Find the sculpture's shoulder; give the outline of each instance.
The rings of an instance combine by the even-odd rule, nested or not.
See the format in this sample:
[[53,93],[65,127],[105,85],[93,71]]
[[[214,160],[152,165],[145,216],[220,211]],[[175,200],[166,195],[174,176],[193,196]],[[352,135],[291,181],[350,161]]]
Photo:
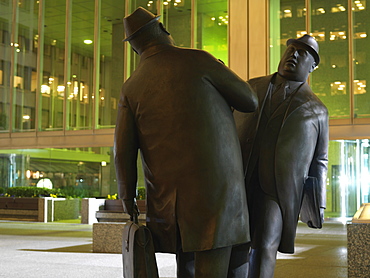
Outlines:
[[312,90],[311,87],[308,86],[309,90],[309,97],[314,108],[317,113],[328,113],[328,110],[324,103],[321,100]]
[[311,87],[307,84],[306,84],[305,88],[306,94],[310,101],[310,106],[314,113],[317,114],[327,115],[328,114],[328,110],[326,106],[325,105],[316,94],[312,91]]
[[258,86],[265,86],[270,83],[271,79],[274,76],[272,75],[268,75],[264,76],[261,76],[249,79],[248,82],[255,90]]
[[198,61],[199,65],[201,65],[201,62],[204,61],[209,61],[211,60],[216,61],[220,61],[217,59],[211,54],[206,51],[198,49],[194,49],[181,47],[173,47],[171,50],[178,55],[179,55],[184,59],[193,59],[197,61]]

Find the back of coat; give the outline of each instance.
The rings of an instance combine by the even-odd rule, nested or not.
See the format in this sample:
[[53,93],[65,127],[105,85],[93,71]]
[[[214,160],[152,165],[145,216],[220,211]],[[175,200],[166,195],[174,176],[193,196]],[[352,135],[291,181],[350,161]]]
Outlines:
[[[207,250],[247,242],[249,238],[248,213],[245,192],[240,146],[230,106],[219,91],[227,89],[234,80],[230,76],[229,70],[208,53],[198,50],[184,49],[171,46],[142,57],[139,66],[123,86],[120,105],[131,114],[133,123],[127,125],[121,132],[134,133],[142,158],[147,190],[147,224],[152,232],[157,252],[176,252],[181,246],[185,252]],[[225,76],[219,69],[225,70]],[[127,173],[128,180],[132,173]]]

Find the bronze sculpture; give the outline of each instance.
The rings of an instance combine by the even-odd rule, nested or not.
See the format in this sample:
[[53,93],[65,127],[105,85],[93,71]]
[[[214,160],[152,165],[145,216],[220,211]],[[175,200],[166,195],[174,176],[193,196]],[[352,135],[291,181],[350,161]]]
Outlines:
[[255,113],[249,114],[234,113],[239,137],[241,144],[244,164],[246,169],[246,181],[248,204],[250,216],[251,248],[249,262],[249,277],[273,277],[275,267],[277,250],[284,253],[294,253],[294,243],[298,219],[300,211],[304,184],[308,177],[316,177],[319,188],[319,199],[322,217],[326,202],[326,188],[328,133],[328,113],[326,107],[314,94],[306,81],[309,75],[319,63],[318,45],[315,39],[307,34],[300,38],[287,40],[287,48],[281,59],[278,68],[278,72],[272,75],[252,79],[248,81],[257,94],[259,101],[259,107]]
[[257,99],[250,86],[209,53],[199,50],[180,48],[175,46],[172,38],[159,21],[158,17],[141,7],[124,19],[127,38],[135,52],[141,56],[139,65],[122,87],[115,133],[115,159],[119,196],[123,201],[125,210],[132,216],[137,210],[135,201],[136,193],[137,171],[136,163],[139,148],[142,157],[147,193],[147,224],[153,235],[156,252],[177,253],[177,277],[193,277],[195,268],[195,277],[225,277],[232,245],[249,242],[249,224],[244,182],[244,176],[240,146],[231,107],[243,112],[253,112],[257,106]]

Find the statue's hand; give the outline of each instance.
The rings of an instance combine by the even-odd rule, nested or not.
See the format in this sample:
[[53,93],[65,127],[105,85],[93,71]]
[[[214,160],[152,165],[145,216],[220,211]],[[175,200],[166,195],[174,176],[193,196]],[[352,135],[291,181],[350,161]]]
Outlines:
[[[322,219],[322,223],[324,223],[324,212],[325,208],[320,208],[320,218]],[[312,228],[316,228],[318,227],[314,227],[311,221],[308,221],[307,223],[308,227]]]
[[135,215],[137,218],[140,213],[138,209],[136,201],[133,199],[129,199],[131,200],[122,200],[123,202],[124,211],[130,215],[132,220],[133,220]]

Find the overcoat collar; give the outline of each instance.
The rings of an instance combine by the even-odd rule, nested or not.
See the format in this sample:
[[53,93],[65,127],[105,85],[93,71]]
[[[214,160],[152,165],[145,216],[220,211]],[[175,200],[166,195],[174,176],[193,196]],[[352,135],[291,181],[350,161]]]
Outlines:
[[142,54],[140,60],[141,61],[145,60],[145,59],[158,53],[163,51],[168,50],[174,47],[173,45],[167,44],[161,44],[153,46],[152,46],[146,49]]

